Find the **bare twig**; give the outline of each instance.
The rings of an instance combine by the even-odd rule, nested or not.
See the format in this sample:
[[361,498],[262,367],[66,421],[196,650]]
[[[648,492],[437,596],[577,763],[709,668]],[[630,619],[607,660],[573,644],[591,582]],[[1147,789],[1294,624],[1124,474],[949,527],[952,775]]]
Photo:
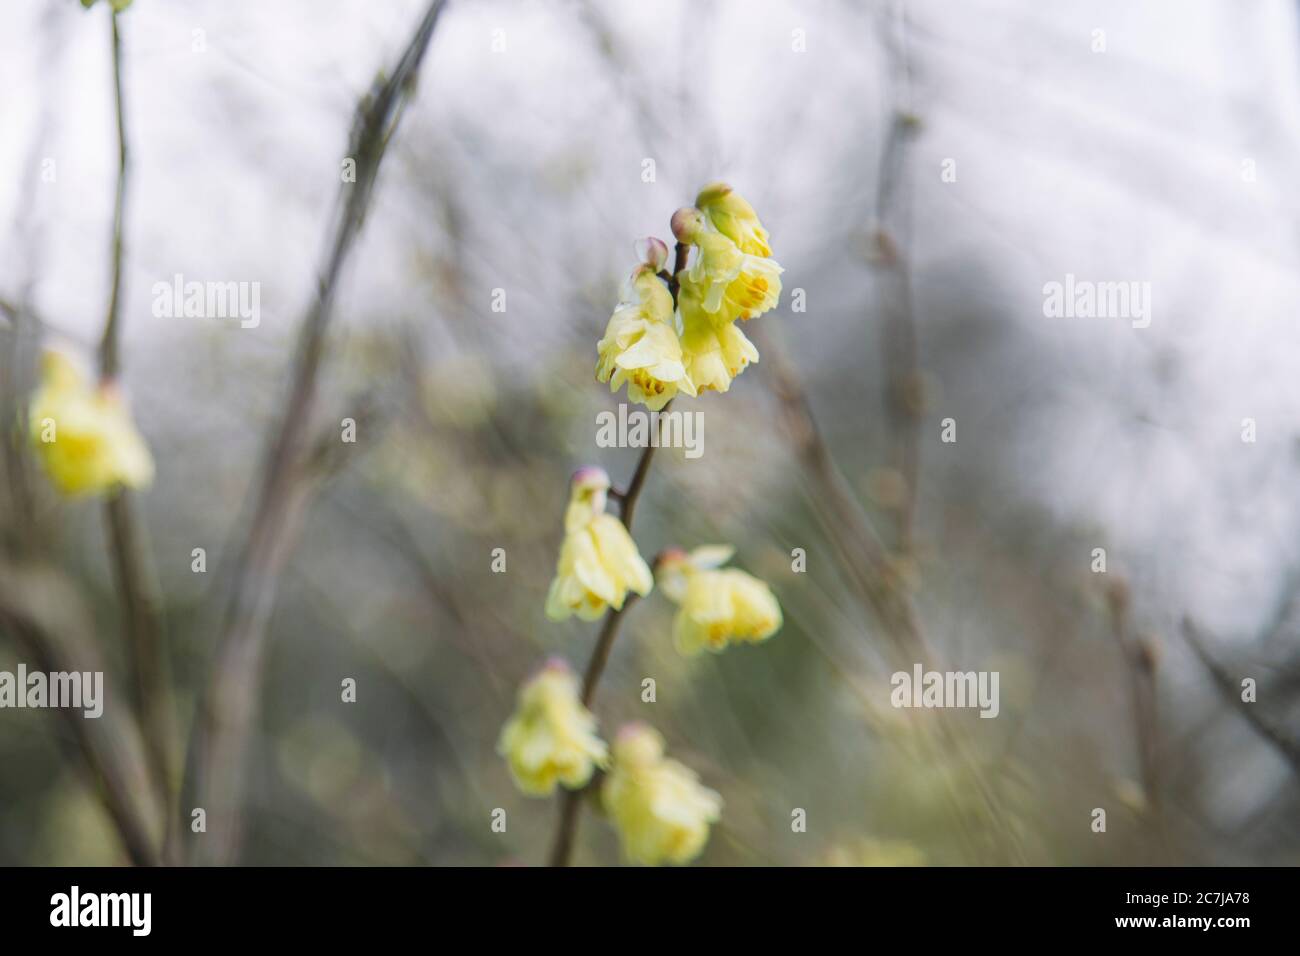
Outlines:
[[[839,555],[853,589],[880,626],[898,662],[921,662],[928,669],[942,669],[922,630],[908,586],[842,472],[836,464],[816,422],[809,399],[792,364],[768,335],[754,332],[781,409],[782,421],[799,459],[819,491],[811,497],[820,521]],[[995,825],[1012,858],[1023,858],[1023,850],[994,792],[956,732],[946,712],[938,712],[936,730],[940,744],[965,767],[989,820]]]
[[911,107],[911,74],[907,51],[907,23],[904,5],[898,4],[895,22],[884,22],[881,27],[894,72],[892,113],[882,152],[877,187],[875,215],[876,262],[879,275],[886,375],[884,403],[888,416],[891,464],[902,480],[903,498],[893,504],[896,550],[905,555],[913,550],[914,522],[919,479],[919,426],[924,407],[923,387],[918,362],[918,348],[907,247],[910,241],[910,191],[904,152],[918,125]]
[[1130,596],[1126,583],[1118,579],[1112,583],[1107,595],[1112,631],[1124,661],[1129,678],[1132,713],[1140,776],[1148,813],[1154,822],[1162,848],[1168,851],[1168,836],[1162,811],[1163,799],[1160,766],[1160,737],[1156,675],[1156,651],[1150,640],[1133,633],[1130,618]]
[[62,708],[58,710],[73,738],[92,787],[96,789],[132,863],[152,866],[160,861],[159,843],[150,825],[161,809],[153,799],[140,731],[129,709],[116,706],[117,692],[108,677],[94,641],[90,639],[86,615],[78,596],[57,572],[48,569],[11,566],[0,560],[0,626],[26,647],[37,667],[48,672],[96,672],[104,674],[102,689],[103,712],[100,718],[87,718],[77,710]]
[[1293,772],[1300,778],[1300,742],[1285,729],[1263,714],[1256,705],[1241,700],[1239,680],[1219,663],[1207,649],[1198,628],[1189,618],[1184,618],[1182,628],[1183,636],[1209,674],[1223,697],[1265,741],[1269,743],[1287,763]]
[[11,509],[12,529],[0,524],[0,531],[12,536],[12,541],[6,542],[22,552],[31,553],[44,544],[35,522],[35,500],[29,479],[28,460],[25,451],[29,438],[26,415],[18,412],[25,407],[25,397],[20,393],[19,378],[20,359],[28,333],[28,310],[0,301],[0,311],[11,314],[10,346],[5,357],[4,375],[0,380],[0,416],[15,423],[0,436]]
[[257,709],[257,694],[268,624],[283,569],[311,494],[310,485],[302,480],[305,460],[310,457],[310,422],[317,395],[317,382],[340,277],[363,224],[386,148],[398,125],[445,2],[432,0],[395,68],[359,105],[353,126],[349,154],[356,164],[356,181],[343,187],[340,211],[312,305],[299,333],[286,411],[270,443],[245,545],[239,553],[218,639],[211,679],[198,713],[187,767],[187,784],[208,813],[209,831],[194,845],[195,857],[210,864],[229,861],[238,850],[247,743]]
[[[164,802],[169,856],[176,825],[172,811],[175,786],[171,757],[175,739],[166,646],[161,617],[161,599],[145,534],[136,514],[130,492],[119,488],[106,499],[106,521],[114,576],[121,599],[136,711],[145,729],[147,747],[155,781]],[[123,78],[122,45],[117,11],[110,13],[118,161],[110,250],[110,287],[107,314],[99,349],[101,381],[113,382],[121,371],[120,344],[121,291],[124,261],[124,228],[130,169]]]
[[678,241],[675,246],[674,261],[673,269],[667,280],[669,288],[674,304],[676,304],[680,285],[680,273],[685,269],[689,254],[689,246],[685,243]]
[[[909,584],[897,558],[886,550],[878,533],[832,457],[814,417],[811,404],[794,369],[780,349],[770,346],[764,337],[763,348],[786,429],[808,474],[813,478],[820,493],[812,497],[819,516],[859,597],[877,620],[899,661],[918,661],[932,670],[941,666],[921,627]],[[891,458],[905,485],[905,500],[897,506],[895,548],[905,558],[912,549],[914,510],[919,477],[919,421],[922,407],[910,279],[899,243],[885,229],[898,210],[894,230],[903,237],[908,231],[907,211],[899,200],[904,147],[917,122],[904,101],[909,96],[910,72],[904,47],[907,20],[900,5],[897,24],[885,24],[886,46],[894,62],[897,90],[877,188],[877,243],[884,272],[883,282],[886,335],[886,408],[891,420]],[[989,822],[994,825],[1012,859],[1023,859],[1023,848],[995,793],[946,714],[940,713],[934,725],[939,744],[965,769]]]
[[[636,599],[636,595],[629,592],[621,609],[607,611],[594,649],[586,670],[582,687],[582,699],[584,706],[591,707],[596,687],[603,672],[624,616]],[[550,865],[556,867],[568,866],[571,858],[583,796],[592,784],[577,790],[564,790],[561,797],[559,822],[550,858]],[[643,462],[647,456],[643,454]]]
[[121,40],[118,22],[118,14],[115,9],[111,14],[111,33],[118,157],[118,173],[116,181],[111,247],[111,263],[110,294],[107,319],[100,344],[100,358],[101,376],[106,380],[114,379],[118,375],[120,363],[119,327],[120,313],[120,296],[124,250],[124,219],[129,177],[128,146],[123,90]]

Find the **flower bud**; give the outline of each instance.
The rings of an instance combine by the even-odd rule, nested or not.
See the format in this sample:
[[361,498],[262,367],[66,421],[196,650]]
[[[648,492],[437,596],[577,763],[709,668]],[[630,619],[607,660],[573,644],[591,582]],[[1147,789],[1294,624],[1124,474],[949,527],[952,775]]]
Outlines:
[[648,237],[636,241],[634,248],[638,261],[647,265],[656,273],[664,269],[667,263],[669,251],[666,243],[656,237]]
[[611,483],[608,473],[602,468],[598,466],[584,466],[575,471],[571,479],[571,487],[573,492],[598,490],[607,491]]
[[720,181],[714,181],[705,185],[698,194],[696,200],[697,206],[703,207],[715,202],[725,199],[728,194],[732,193],[733,189],[728,183]]
[[566,515],[566,528],[582,526],[588,523],[592,517],[605,512],[608,489],[612,486],[607,471],[597,466],[584,466],[574,473],[571,480],[570,500]]
[[674,236],[679,242],[688,243],[693,243],[698,236],[704,225],[704,217],[700,210],[693,207],[682,207],[675,212],[671,219],[671,226]]

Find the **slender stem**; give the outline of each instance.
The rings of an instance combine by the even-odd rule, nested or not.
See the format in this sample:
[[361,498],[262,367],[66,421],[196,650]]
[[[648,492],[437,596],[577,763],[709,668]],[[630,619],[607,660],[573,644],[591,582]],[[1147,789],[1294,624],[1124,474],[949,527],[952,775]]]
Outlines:
[[113,66],[117,136],[118,140],[118,173],[116,183],[111,251],[111,281],[108,314],[100,345],[100,357],[101,377],[105,380],[116,378],[120,367],[119,344],[120,291],[124,250],[124,217],[129,174],[128,151],[122,77],[121,44],[117,11],[111,13],[112,62]]
[[678,241],[675,246],[675,253],[674,264],[671,276],[668,280],[669,289],[675,306],[677,302],[679,289],[679,275],[685,268],[689,252],[689,247],[686,243]]
[[1159,835],[1164,836],[1161,811],[1162,791],[1159,769],[1159,729],[1154,655],[1147,644],[1131,631],[1127,586],[1118,583],[1109,603],[1112,631],[1129,676],[1132,715],[1140,776],[1149,812],[1155,817]]
[[[895,572],[880,537],[833,458],[815,418],[806,392],[792,364],[770,338],[756,330],[755,339],[764,353],[786,431],[803,466],[816,481],[820,494],[812,496],[819,518],[840,555],[849,578],[863,604],[878,621],[899,663],[919,660],[930,670],[944,670],[926,637],[910,594]],[[992,788],[956,733],[946,712],[940,711],[935,723],[937,740],[967,771],[989,821],[998,829],[1001,840],[1013,859],[1023,860],[1024,851]]]
[[[582,703],[589,709],[594,699],[595,690],[607,662],[624,616],[636,599],[636,594],[628,594],[621,609],[607,611],[596,645],[585,672],[582,690]],[[550,865],[556,867],[569,866],[583,795],[588,791],[585,787],[578,790],[564,790],[561,798],[560,820],[550,858]],[[648,455],[642,455],[642,462],[648,460]]]
[[[73,709],[58,708],[70,734],[57,735],[71,757],[73,740],[89,785],[98,793],[133,865],[150,866],[160,861],[150,822],[158,809],[149,785],[141,735],[130,710],[106,710],[101,719],[87,719]],[[98,645],[88,637],[87,617],[77,595],[56,573],[40,565],[24,569],[0,559],[0,633],[9,633],[45,672],[91,671],[104,673],[104,696],[110,701],[116,699],[116,690],[99,654]]]
[[[65,722],[78,751],[84,762],[88,783],[96,790],[108,813],[131,863],[136,866],[152,866],[159,862],[154,842],[149,833],[149,826],[131,794],[132,782],[117,761],[111,744],[96,738],[96,722],[85,720],[80,713],[62,707],[58,712]],[[36,627],[24,622],[9,620],[0,608],[0,623],[16,638],[28,645],[38,666],[50,672],[56,669],[46,655],[46,640]],[[67,735],[58,735],[61,745],[72,755]]]
[[241,808],[246,772],[246,754],[258,711],[257,694],[264,663],[268,623],[277,594],[279,581],[312,495],[310,429],[318,397],[318,383],[340,279],[364,223],[382,161],[416,80],[446,0],[431,0],[395,68],[384,72],[357,108],[348,153],[356,161],[357,181],[345,185],[313,302],[299,330],[286,409],[270,437],[251,518],[226,598],[210,679],[200,703],[189,748],[184,791],[208,812],[208,833],[191,844],[195,857],[204,863],[225,864],[237,854],[242,834]]
[[[175,782],[170,763],[175,739],[173,714],[169,688],[168,663],[160,610],[162,602],[146,538],[127,490],[121,488],[107,497],[105,514],[115,580],[120,594],[133,681],[134,706],[144,731],[150,768],[165,811],[164,831],[169,848],[176,830],[173,809]],[[100,381],[110,383],[120,375],[121,294],[125,255],[124,229],[130,170],[123,74],[122,45],[117,11],[110,14],[118,161],[110,251],[110,280],[109,303],[99,350]]]
[[1223,698],[1287,763],[1295,775],[1300,779],[1300,739],[1291,734],[1284,725],[1261,712],[1256,704],[1242,701],[1239,675],[1234,675],[1213,656],[1206,646],[1204,639],[1196,625],[1190,618],[1183,618],[1182,629],[1184,638],[1208,673]]
[[920,453],[919,428],[924,407],[908,249],[911,234],[910,179],[905,154],[918,126],[911,104],[911,77],[907,51],[907,14],[901,2],[892,12],[894,20],[883,24],[884,42],[893,66],[893,113],[882,150],[875,208],[876,260],[880,281],[880,317],[886,362],[884,403],[890,435],[889,463],[903,481],[904,493],[894,510],[894,548],[903,556],[913,552],[914,521],[919,487]]
[[[620,507],[620,519],[630,532],[635,506],[648,475],[650,465],[655,449],[654,445],[650,445],[645,448],[640,458],[632,479],[627,490],[617,500]],[[671,401],[663,407],[665,413],[671,405]]]
[[[607,612],[583,678],[582,699],[584,706],[591,708],[597,685],[603,673],[624,617],[637,598],[635,594],[629,593],[620,609]],[[561,797],[559,822],[549,864],[554,867],[568,866],[571,858],[583,796],[592,787],[591,783],[577,790],[565,790]],[[611,497],[619,504],[619,517],[630,535],[636,506],[646,481],[657,442],[652,442],[643,450],[627,490]],[[676,308],[679,287],[678,274],[685,268],[689,247],[680,241],[677,245],[673,272],[668,284]],[[660,412],[667,412],[671,405],[671,400]]]

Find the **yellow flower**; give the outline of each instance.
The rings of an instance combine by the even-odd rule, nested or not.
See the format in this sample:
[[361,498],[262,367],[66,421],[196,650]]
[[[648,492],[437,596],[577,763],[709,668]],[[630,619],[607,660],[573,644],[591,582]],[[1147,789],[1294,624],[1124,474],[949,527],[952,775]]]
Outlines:
[[782,287],[779,276],[784,270],[775,260],[747,255],[738,276],[726,286],[722,313],[730,317],[748,320],[775,308],[778,303]]
[[49,350],[43,356],[41,385],[32,397],[29,414],[29,429],[34,448],[53,484],[66,495],[104,492],[120,484],[139,488],[153,481],[154,462],[119,393],[111,386],[92,387],[68,356]]
[[693,263],[687,272],[687,278],[698,288],[701,307],[710,314],[717,313],[722,306],[728,287],[738,278],[745,263],[745,256],[733,241],[720,233],[702,231],[695,235],[693,242],[697,249]]
[[666,551],[659,559],[656,572],[662,591],[679,606],[673,625],[674,644],[680,653],[691,657],[706,649],[717,654],[733,643],[764,641],[780,629],[783,620],[780,606],[767,584],[741,570],[721,567],[735,552],[728,546],[706,546],[688,554],[676,549]]
[[731,240],[746,254],[764,257],[771,256],[768,233],[759,220],[752,206],[726,183],[716,182],[706,185],[696,198],[695,206],[704,212],[715,229]]
[[759,353],[750,340],[731,322],[715,323],[702,306],[702,292],[698,286],[687,280],[682,283],[679,294],[683,325],[681,341],[686,377],[695,393],[713,390],[721,393],[728,391],[732,381],[749,363],[758,361]]
[[513,779],[525,794],[543,796],[552,794],[558,782],[573,790],[586,785],[597,766],[603,766],[607,759],[607,745],[595,734],[596,720],[579,698],[577,679],[563,659],[551,659],[540,672],[520,688],[516,711],[504,726],[498,742],[498,753],[506,759]]
[[672,298],[664,282],[657,277],[651,267],[642,266],[634,273],[632,293],[638,301],[619,307],[610,318],[605,334],[598,344],[597,380],[610,383],[611,391],[617,391],[626,381],[630,400],[644,404],[652,411],[659,411],[681,390],[693,396],[696,392],[685,374],[681,345],[674,327]]
[[629,590],[644,596],[653,588],[653,577],[622,522],[604,512],[609,484],[608,474],[598,468],[583,468],[574,475],[565,521],[565,536],[561,548],[556,576],[551,583],[546,604],[546,614],[551,620],[562,621],[575,614],[582,620],[596,620],[609,608],[621,609]]
[[603,785],[602,802],[619,834],[625,857],[634,862],[653,866],[665,862],[681,864],[698,857],[708,839],[710,824],[718,820],[723,802],[718,793],[701,785],[696,774],[679,762],[664,756],[664,740],[657,731],[645,724],[635,723],[621,728],[613,748],[613,767]]
[[712,316],[715,322],[729,322],[738,318],[748,320],[777,306],[781,289],[780,275],[783,269],[775,260],[743,253],[730,239],[719,233],[701,231],[695,237],[696,257],[685,278],[697,289],[701,308]]

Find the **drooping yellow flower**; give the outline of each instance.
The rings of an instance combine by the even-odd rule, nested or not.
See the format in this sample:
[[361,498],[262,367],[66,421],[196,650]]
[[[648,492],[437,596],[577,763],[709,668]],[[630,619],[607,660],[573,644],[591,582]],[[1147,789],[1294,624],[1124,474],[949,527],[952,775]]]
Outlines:
[[781,289],[780,275],[783,269],[775,260],[742,253],[732,240],[719,233],[703,231],[695,236],[696,257],[685,278],[698,290],[701,307],[717,322],[730,322],[738,318],[748,320],[777,306]]
[[602,787],[602,802],[619,834],[625,856],[633,862],[649,865],[687,863],[699,855],[708,839],[710,825],[719,819],[722,803],[720,795],[699,783],[697,775],[678,761],[665,757],[665,744],[661,735],[647,724],[635,723],[621,728],[613,747],[613,766]]
[[43,355],[41,384],[32,397],[29,413],[29,430],[35,451],[50,479],[66,495],[100,493],[119,485],[142,487],[153,481],[154,462],[119,393],[111,386],[93,386],[68,356],[51,350]]
[[768,233],[759,220],[752,206],[729,185],[722,182],[714,182],[705,186],[697,196],[695,204],[706,216],[716,230],[733,241],[746,254],[768,258],[771,254]]
[[629,399],[643,404],[652,411],[659,411],[681,390],[693,396],[696,390],[686,377],[681,346],[673,322],[673,302],[667,287],[650,266],[641,266],[634,275],[631,290],[636,302],[620,306],[611,316],[604,336],[597,345],[599,357],[596,373],[598,381],[609,382],[611,391],[617,391],[626,381]]
[[689,553],[675,549],[664,552],[655,570],[662,591],[679,606],[673,625],[673,642],[682,655],[693,656],[706,649],[717,654],[733,643],[763,641],[775,634],[783,622],[780,605],[768,586],[762,581],[738,569],[721,567],[735,552],[728,546],[706,546]]
[[687,278],[682,283],[679,294],[683,328],[681,343],[686,377],[696,393],[712,390],[723,393],[729,390],[732,380],[744,370],[750,362],[758,362],[759,354],[756,348],[733,322],[716,323],[702,307],[702,290]]
[[584,468],[575,473],[571,487],[571,495],[565,518],[565,536],[561,548],[556,575],[550,586],[545,612],[551,620],[562,621],[574,614],[583,620],[596,620],[609,608],[621,609],[629,590],[644,596],[653,588],[653,577],[622,522],[604,511],[610,482],[607,474],[600,468]]
[[554,657],[533,677],[521,687],[515,712],[503,727],[498,744],[498,753],[506,759],[512,776],[521,791],[528,795],[545,796],[552,793],[558,783],[573,790],[585,786],[596,768],[605,764],[608,754],[606,745],[595,733],[596,719],[579,699],[577,678],[563,660]]
[[780,278],[783,268],[772,259],[746,255],[740,272],[726,287],[723,308],[719,310],[723,315],[744,320],[748,320],[777,307],[782,287]]
[[693,241],[696,248],[695,258],[687,274],[689,281],[698,289],[701,307],[710,314],[717,313],[721,309],[728,287],[738,278],[745,263],[745,255],[730,239],[717,232],[699,231]]

